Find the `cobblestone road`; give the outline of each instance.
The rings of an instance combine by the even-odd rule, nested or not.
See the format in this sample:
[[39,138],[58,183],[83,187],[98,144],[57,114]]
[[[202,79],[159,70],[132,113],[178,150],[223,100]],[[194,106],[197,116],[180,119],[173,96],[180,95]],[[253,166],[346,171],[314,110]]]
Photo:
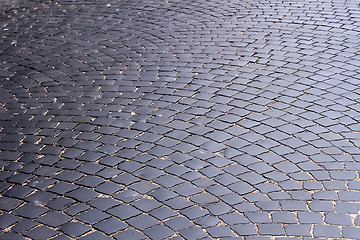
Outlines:
[[3,0],[0,4],[1,21],[0,52],[0,239],[247,239],[360,239],[360,182],[359,178],[360,162],[360,67],[360,1],[336,0],[127,0],[118,1]]

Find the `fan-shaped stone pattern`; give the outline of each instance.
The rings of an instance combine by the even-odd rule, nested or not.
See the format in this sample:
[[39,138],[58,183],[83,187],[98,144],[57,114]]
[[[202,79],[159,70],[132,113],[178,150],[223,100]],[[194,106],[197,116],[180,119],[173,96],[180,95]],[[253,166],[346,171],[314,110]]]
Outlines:
[[346,1],[175,1],[27,1],[13,0],[0,3],[1,12],[0,145],[0,224],[1,236],[6,239],[12,238],[141,239],[184,239],[273,237],[358,239],[360,222],[356,216],[360,208],[358,176],[359,166],[359,118],[358,55],[359,9],[356,2]]

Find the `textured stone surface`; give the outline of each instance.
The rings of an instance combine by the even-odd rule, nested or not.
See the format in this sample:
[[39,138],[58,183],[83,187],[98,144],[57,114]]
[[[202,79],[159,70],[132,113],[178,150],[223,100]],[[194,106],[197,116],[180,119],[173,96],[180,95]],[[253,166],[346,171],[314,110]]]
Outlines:
[[360,165],[360,124],[359,49],[360,11],[358,2],[345,0],[295,1],[167,0],[34,1],[13,0],[0,2],[1,29],[0,34],[0,239],[226,239],[359,239],[359,219],[355,216],[360,209],[359,175]]

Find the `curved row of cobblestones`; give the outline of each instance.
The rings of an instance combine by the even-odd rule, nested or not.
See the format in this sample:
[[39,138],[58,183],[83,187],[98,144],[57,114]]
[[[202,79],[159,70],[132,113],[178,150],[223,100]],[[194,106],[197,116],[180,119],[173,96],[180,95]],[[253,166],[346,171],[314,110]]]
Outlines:
[[360,239],[360,204],[359,163],[360,125],[359,49],[360,11],[358,2],[341,0],[301,1],[258,0],[254,1],[176,1],[141,0],[135,1],[32,1],[12,0],[1,2],[0,87],[0,239],[312,239]]

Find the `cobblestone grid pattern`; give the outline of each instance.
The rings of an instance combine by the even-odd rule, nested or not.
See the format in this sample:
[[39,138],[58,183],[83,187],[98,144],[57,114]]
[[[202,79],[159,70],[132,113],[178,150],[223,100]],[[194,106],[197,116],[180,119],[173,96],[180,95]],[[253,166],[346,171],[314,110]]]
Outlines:
[[0,74],[0,239],[125,239],[244,239],[248,240],[293,239],[360,239],[360,154],[360,54],[360,2],[355,0],[77,0],[3,0],[0,4],[1,13]]

